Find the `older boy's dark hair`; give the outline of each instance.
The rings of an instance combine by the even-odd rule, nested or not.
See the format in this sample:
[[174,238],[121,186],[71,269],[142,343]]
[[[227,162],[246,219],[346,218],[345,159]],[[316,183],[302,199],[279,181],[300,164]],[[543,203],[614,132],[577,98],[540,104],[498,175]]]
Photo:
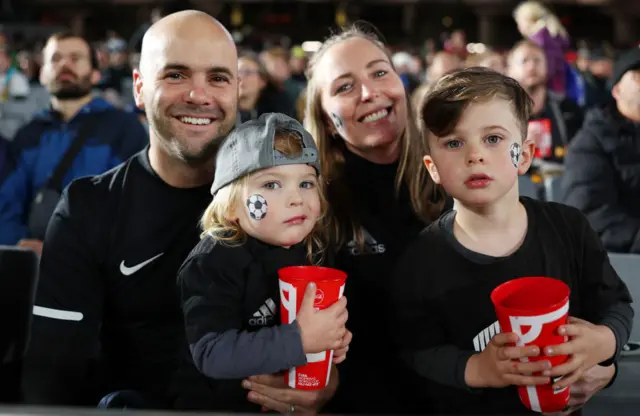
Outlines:
[[526,91],[521,87],[517,81],[490,69],[481,67],[473,67],[454,71],[440,78],[429,90],[422,99],[418,108],[419,127],[428,149],[428,135],[433,134],[438,137],[443,137],[453,133],[465,109],[472,103],[482,102],[495,98],[500,98],[510,102],[515,116],[521,128],[522,137],[526,138],[528,122],[532,108],[532,101]]

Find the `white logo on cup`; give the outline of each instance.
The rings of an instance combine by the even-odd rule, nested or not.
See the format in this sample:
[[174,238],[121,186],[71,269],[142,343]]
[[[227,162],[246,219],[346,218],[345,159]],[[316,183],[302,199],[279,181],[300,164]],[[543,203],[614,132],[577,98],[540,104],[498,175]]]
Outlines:
[[[523,346],[532,342],[537,339],[541,332],[544,325],[556,321],[568,313],[569,308],[569,304],[567,303],[557,310],[543,315],[533,316],[513,316],[509,317],[512,328],[512,331],[518,334],[519,338],[517,344],[519,346]],[[530,330],[525,334],[522,333],[522,326],[531,326]]]
[[324,293],[321,289],[317,289],[316,292],[314,300],[314,305],[318,305],[322,303],[324,301],[324,297],[325,297]]
[[[288,321],[289,325],[295,321],[297,313],[296,307],[296,303],[297,297],[296,290],[294,286],[286,282],[279,280],[279,284],[281,300],[283,308],[287,311]],[[287,292],[288,296],[284,296],[284,292]]]
[[[568,302],[557,310],[543,315],[533,316],[513,316],[509,317],[512,328],[512,332],[518,334],[519,338],[516,344],[519,346],[523,346],[532,342],[537,339],[541,332],[544,325],[555,321],[568,314],[569,308]],[[529,399],[531,410],[538,412],[542,411],[537,391],[535,386],[527,386],[526,390]],[[522,326],[530,326],[530,330],[525,334],[522,333]],[[523,362],[528,362],[527,357],[519,359]]]

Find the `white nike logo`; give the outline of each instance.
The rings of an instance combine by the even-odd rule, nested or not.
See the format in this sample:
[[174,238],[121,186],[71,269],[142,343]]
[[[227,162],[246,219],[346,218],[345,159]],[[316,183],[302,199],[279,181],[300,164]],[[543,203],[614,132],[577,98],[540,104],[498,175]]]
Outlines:
[[126,276],[131,275],[135,273],[142,268],[156,259],[163,255],[165,253],[161,253],[147,260],[132,267],[126,267],[123,260],[120,265],[120,271],[122,274]]

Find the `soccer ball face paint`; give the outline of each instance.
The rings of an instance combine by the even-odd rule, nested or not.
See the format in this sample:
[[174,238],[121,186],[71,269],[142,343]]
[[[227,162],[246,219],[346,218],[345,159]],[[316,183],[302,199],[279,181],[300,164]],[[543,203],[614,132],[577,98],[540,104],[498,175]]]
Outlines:
[[510,155],[511,160],[515,168],[518,168],[519,164],[519,161],[521,153],[521,148],[520,144],[514,142],[510,145],[509,149]]
[[255,194],[250,196],[247,200],[246,204],[249,214],[250,218],[255,221],[259,221],[265,218],[267,214],[268,209],[268,205],[266,200],[261,194]]

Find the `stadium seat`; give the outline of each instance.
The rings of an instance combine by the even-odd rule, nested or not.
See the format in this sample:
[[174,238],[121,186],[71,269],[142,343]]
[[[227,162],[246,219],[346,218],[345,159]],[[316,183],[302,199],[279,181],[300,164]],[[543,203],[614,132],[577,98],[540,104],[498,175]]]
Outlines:
[[[618,274],[627,286],[634,300],[640,299],[640,255],[635,254],[609,253],[609,258],[612,265]],[[633,328],[629,341],[640,342],[640,315],[636,312],[634,317]]]
[[29,336],[29,329],[33,308],[39,268],[39,256],[34,252],[23,248],[0,246],[0,325],[2,329],[0,336],[0,356],[2,360],[0,364],[0,403],[17,403],[21,400],[20,387],[20,377],[22,360],[27,344]]

